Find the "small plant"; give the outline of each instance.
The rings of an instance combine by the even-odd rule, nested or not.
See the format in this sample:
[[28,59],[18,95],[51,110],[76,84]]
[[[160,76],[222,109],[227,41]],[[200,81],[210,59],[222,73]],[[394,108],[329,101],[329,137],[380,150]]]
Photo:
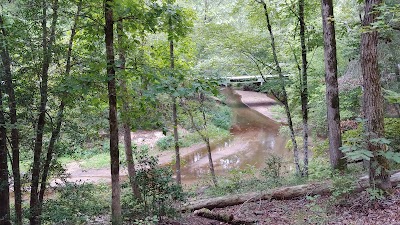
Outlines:
[[279,184],[280,184],[282,174],[282,166],[283,162],[282,157],[278,156],[273,154],[274,155],[272,155],[266,159],[266,167],[261,171],[262,175],[262,176],[266,178],[266,180],[272,180],[274,184],[278,185]]
[[318,198],[319,200],[321,196],[320,195],[316,195],[314,196],[306,196],[306,200],[307,199],[309,203],[307,205],[308,208],[311,212],[312,213],[308,215],[307,218],[309,224],[326,224],[329,220],[326,206],[324,207],[323,207],[319,204],[318,203]]
[[376,188],[367,188],[366,191],[368,194],[369,199],[370,201],[374,201],[381,200],[385,198],[385,192],[383,190]]
[[331,195],[334,201],[340,201],[347,198],[354,190],[355,188],[354,177],[350,175],[346,175],[338,173],[335,173],[332,178],[332,187],[331,189],[332,195]]

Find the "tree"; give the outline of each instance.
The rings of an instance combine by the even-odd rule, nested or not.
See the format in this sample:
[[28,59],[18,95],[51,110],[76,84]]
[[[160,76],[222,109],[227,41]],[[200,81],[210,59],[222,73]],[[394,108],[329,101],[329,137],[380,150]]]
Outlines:
[[3,100],[2,102],[3,93],[2,86],[0,89],[0,125],[1,123],[0,130],[0,205],[1,203],[0,212],[0,225],[11,225],[10,218],[10,210],[9,189],[9,185],[8,181],[9,179],[8,175],[7,152],[7,146],[5,120],[3,108]]
[[122,220],[120,198],[119,166],[118,131],[117,108],[116,79],[115,67],[114,42],[114,32],[113,9],[114,0],[105,0],[104,4],[105,22],[105,41],[107,64],[108,95],[109,101],[109,121],[110,143],[111,171],[112,193],[112,224],[118,225],[122,224]]
[[268,30],[270,35],[273,58],[275,65],[275,69],[279,76],[280,81],[281,95],[277,96],[280,101],[284,104],[285,111],[288,121],[290,131],[290,135],[293,146],[294,159],[295,163],[296,173],[301,176],[301,170],[299,160],[298,148],[294,130],[293,125],[291,113],[289,107],[288,99],[285,84],[285,78],[283,74],[282,69],[280,66],[279,61],[277,55],[275,40],[274,35],[271,24],[267,5],[264,0],[256,0],[257,3],[261,4],[263,8]]
[[332,0],[322,0],[322,17],[324,37],[325,80],[326,86],[326,97],[327,113],[329,145],[330,164],[333,169],[338,169],[343,170],[346,166],[346,161],[344,158],[344,154],[339,149],[341,146],[341,132],[340,123],[339,100],[339,95],[337,75],[337,62],[335,30],[335,26],[334,24],[335,20],[333,12],[333,5]]
[[8,106],[10,110],[10,120],[12,128],[11,129],[11,134],[12,162],[11,162],[14,181],[14,189],[15,203],[14,201],[15,208],[16,220],[16,224],[22,225],[22,199],[21,186],[20,169],[19,134],[19,130],[17,126],[17,113],[15,94],[14,87],[12,79],[11,64],[11,58],[8,49],[8,44],[7,40],[8,34],[6,30],[2,15],[0,15],[0,24],[1,28],[0,37],[1,42],[0,45],[1,57],[4,70],[4,79],[6,83],[6,91],[9,99],[8,102]]
[[304,0],[299,0],[298,5],[299,3],[298,10],[298,18],[300,25],[300,32],[302,64],[301,69],[301,77],[300,81],[301,91],[300,93],[301,97],[302,117],[303,125],[303,138],[304,158],[302,176],[308,176],[308,132],[309,134],[308,127],[308,94],[307,71],[308,66],[307,57],[307,52],[305,30],[306,28],[304,12],[305,4]]
[[32,171],[31,193],[30,200],[30,224],[35,225],[40,224],[40,215],[39,188],[41,157],[43,146],[44,129],[46,122],[46,109],[48,98],[48,88],[49,68],[52,58],[52,53],[56,35],[56,27],[58,16],[58,0],[54,0],[52,7],[52,18],[50,30],[50,34],[48,34],[47,21],[47,1],[43,0],[42,3],[42,46],[43,56],[41,76],[40,95],[39,115],[37,121],[36,135],[34,145],[34,155]]
[[[42,209],[43,201],[46,189],[49,172],[55,149],[55,145],[60,135],[63,119],[64,121],[64,112],[68,95],[67,93],[63,92],[61,95],[61,101],[59,105],[55,122],[55,125],[52,130],[50,140],[48,145],[47,150],[46,158],[44,163],[42,172],[40,189],[39,194],[39,210],[38,214],[41,215],[42,213]],[[77,27],[79,16],[82,6],[82,1],[84,0],[79,0],[76,13],[74,17],[73,24],[71,28],[71,33],[68,42],[68,46],[66,59],[65,68],[64,78],[68,78],[70,75],[72,64],[71,62],[74,39],[77,32]]]
[[[128,173],[129,179],[133,194],[137,199],[141,199],[140,195],[139,188],[135,180],[136,174],[135,166],[133,157],[131,135],[131,124],[129,118],[128,118],[130,106],[126,98],[122,98],[122,106],[121,115],[123,123],[122,125],[123,129],[124,141],[125,152],[128,169]],[[126,59],[125,57],[126,53],[124,47],[124,38],[125,36],[122,18],[117,24],[117,34],[118,38],[119,52],[120,68],[122,72],[125,72],[126,63]],[[125,78],[121,77],[120,80],[120,86],[123,94],[128,92],[126,84]]]
[[[208,154],[209,163],[209,167],[212,179],[214,186],[217,186],[218,184],[215,173],[214,166],[211,149],[210,139],[208,133],[208,120],[206,115],[205,96],[205,92],[200,87],[198,91],[192,90],[190,91],[193,92],[199,96],[192,96],[199,104],[190,105],[190,99],[188,99],[188,105],[184,106],[185,112],[189,115],[192,126],[195,130],[200,136],[206,145]],[[197,119],[195,113],[199,108],[201,113],[200,119]]]
[[372,187],[377,187],[388,192],[392,188],[388,173],[389,169],[389,164],[386,158],[378,154],[382,151],[386,150],[385,145],[374,143],[371,140],[384,137],[384,129],[383,98],[380,81],[380,75],[378,65],[377,49],[378,45],[378,30],[371,27],[374,22],[376,22],[379,15],[379,10],[375,10],[377,6],[382,3],[382,0],[365,0],[365,10],[362,24],[366,30],[361,34],[361,64],[363,80],[363,111],[366,122],[365,126],[367,138],[367,149],[372,152],[374,157],[370,161],[370,172],[369,176]]

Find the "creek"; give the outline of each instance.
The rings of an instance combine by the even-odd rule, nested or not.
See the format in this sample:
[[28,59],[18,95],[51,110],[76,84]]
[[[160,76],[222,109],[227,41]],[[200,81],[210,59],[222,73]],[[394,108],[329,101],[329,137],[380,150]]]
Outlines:
[[[232,109],[233,119],[232,117],[231,137],[212,144],[212,155],[214,164],[214,168],[217,176],[225,176],[234,169],[244,169],[250,166],[259,169],[264,168],[266,159],[272,155],[281,156],[284,162],[293,162],[293,157],[290,151],[285,148],[287,139],[279,135],[279,129],[281,124],[273,120],[250,108],[241,101],[241,96],[237,94],[231,89],[225,89],[221,92],[226,96],[226,102]],[[200,180],[209,178],[209,171],[207,149],[206,147],[202,147],[183,157],[184,165],[181,169],[182,177],[183,184],[191,184]],[[291,166],[291,163],[286,164]],[[290,170],[292,168],[285,168]]]

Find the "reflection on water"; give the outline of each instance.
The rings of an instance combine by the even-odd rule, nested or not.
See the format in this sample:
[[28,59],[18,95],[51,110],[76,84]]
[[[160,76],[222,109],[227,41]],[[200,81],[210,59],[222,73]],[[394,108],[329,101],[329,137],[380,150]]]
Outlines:
[[[274,154],[283,157],[284,161],[292,161],[292,155],[288,150],[284,148],[286,140],[285,138],[278,136],[278,132],[280,124],[272,120],[249,108],[240,101],[240,96],[236,95],[229,89],[225,89],[223,92],[227,97],[227,103],[233,110],[233,125],[231,129],[232,137],[227,140],[223,140],[212,144],[212,155],[214,163],[214,168],[217,176],[222,176],[228,173],[233,168],[243,169],[249,165],[258,168],[262,168],[265,164],[265,160],[269,155]],[[182,182],[188,184],[200,179],[208,176],[209,172],[207,150],[205,147],[183,158],[186,163],[181,169],[182,173]]]

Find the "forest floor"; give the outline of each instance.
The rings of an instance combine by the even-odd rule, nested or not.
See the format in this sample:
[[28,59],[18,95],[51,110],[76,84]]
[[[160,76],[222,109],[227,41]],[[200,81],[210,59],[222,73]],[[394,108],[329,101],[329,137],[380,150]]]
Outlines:
[[[378,224],[393,225],[400,224],[400,188],[397,188],[392,195],[384,200],[375,201],[371,201],[367,192],[349,195],[340,201],[336,201],[334,205],[331,196],[304,197],[293,200],[265,200],[253,202],[247,202],[239,205],[215,209],[211,211],[223,215],[233,215],[235,220],[254,221],[254,224],[274,224],[272,225],[285,224],[348,224],[361,225]],[[178,221],[168,222],[162,224],[191,224],[189,225],[234,224],[221,222],[217,220],[208,219],[191,214]]]

